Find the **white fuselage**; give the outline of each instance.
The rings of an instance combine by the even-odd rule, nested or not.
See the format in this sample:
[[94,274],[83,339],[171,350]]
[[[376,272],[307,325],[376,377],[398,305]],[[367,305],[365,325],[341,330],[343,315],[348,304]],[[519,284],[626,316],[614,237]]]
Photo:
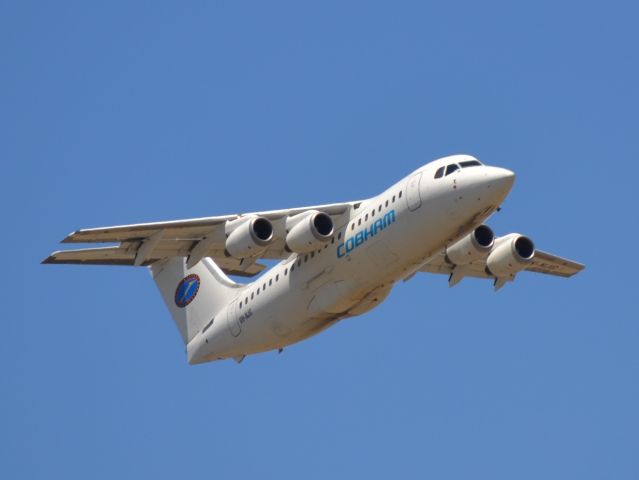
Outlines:
[[473,159],[469,156],[461,155],[438,160],[420,168],[377,196],[361,202],[341,225],[335,225],[335,233],[331,242],[310,254],[294,254],[269,270],[257,280],[238,290],[237,297],[215,315],[213,323],[189,342],[187,347],[189,363],[199,363],[282,348],[317,333],[341,319],[366,312],[382,302],[396,282],[413,274],[432,256],[479,225],[497,209],[510,190],[515,176],[509,170],[481,165],[462,169],[435,179],[435,173],[440,167]]

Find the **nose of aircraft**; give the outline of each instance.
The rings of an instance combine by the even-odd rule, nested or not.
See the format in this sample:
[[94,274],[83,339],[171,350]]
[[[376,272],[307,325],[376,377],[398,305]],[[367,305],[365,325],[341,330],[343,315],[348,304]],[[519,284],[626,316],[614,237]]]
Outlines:
[[511,190],[515,179],[515,174],[510,170],[498,167],[486,167],[484,182],[483,183],[488,191],[492,201],[496,204],[501,203]]
[[494,183],[498,188],[504,190],[507,194],[512,187],[515,179],[515,173],[507,169],[498,167],[492,167],[492,171],[489,175]]

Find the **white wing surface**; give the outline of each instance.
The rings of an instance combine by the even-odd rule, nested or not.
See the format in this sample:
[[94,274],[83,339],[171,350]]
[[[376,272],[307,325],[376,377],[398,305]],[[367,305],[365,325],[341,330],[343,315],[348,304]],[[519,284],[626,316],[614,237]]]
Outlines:
[[[66,237],[61,243],[117,243],[115,246],[53,252],[43,263],[62,264],[127,265],[149,265],[161,259],[173,257],[188,257],[196,253],[198,258],[211,257],[227,274],[249,276],[256,275],[266,267],[254,262],[258,259],[285,259],[291,254],[285,249],[286,223],[288,218],[310,211],[318,211],[330,216],[336,229],[347,222],[352,209],[358,208],[360,202],[346,202],[333,204],[278,210],[180,220],[105,227],[77,230]],[[273,229],[273,241],[253,259],[239,259],[228,256],[225,252],[225,244],[228,233],[228,225],[256,217],[265,218],[271,222]]]
[[[534,258],[530,264],[524,270],[540,273],[564,277],[570,277],[576,274],[585,268],[583,264],[554,255],[540,250],[536,250]],[[456,267],[446,262],[444,251],[432,258],[420,268],[420,272],[448,274],[451,274]],[[479,260],[463,266],[465,275],[480,278],[494,278],[486,272],[486,264],[484,260]]]
[[455,286],[465,277],[489,278],[493,280],[496,291],[502,288],[505,284],[514,280],[518,273],[524,270],[563,277],[571,277],[586,267],[582,264],[536,249],[531,239],[518,233],[513,233],[500,237],[495,237],[492,229],[484,224],[476,228],[417,267],[416,271],[445,274],[449,275],[449,286]]

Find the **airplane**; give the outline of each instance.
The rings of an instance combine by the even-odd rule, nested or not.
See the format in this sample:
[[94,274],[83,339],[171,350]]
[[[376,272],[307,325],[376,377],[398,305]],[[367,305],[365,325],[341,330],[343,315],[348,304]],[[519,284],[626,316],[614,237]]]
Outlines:
[[[538,250],[530,238],[515,232],[498,238],[484,222],[499,208],[513,186],[515,174],[507,169],[485,165],[471,155],[453,155],[427,163],[376,196],[364,200],[307,207],[170,221],[77,230],[65,238],[62,243],[118,243],[114,246],[54,252],[41,263],[147,266],[170,312],[184,342],[190,365],[231,358],[239,363],[248,355],[275,350],[281,352],[285,347],[308,338],[346,318],[361,315],[382,304],[396,283],[422,272],[447,274],[451,288],[467,277],[491,279],[496,292],[524,270],[569,278],[583,269],[585,265]],[[263,274],[248,284],[237,283],[226,275],[253,277]],[[268,270],[259,259],[282,260]]]

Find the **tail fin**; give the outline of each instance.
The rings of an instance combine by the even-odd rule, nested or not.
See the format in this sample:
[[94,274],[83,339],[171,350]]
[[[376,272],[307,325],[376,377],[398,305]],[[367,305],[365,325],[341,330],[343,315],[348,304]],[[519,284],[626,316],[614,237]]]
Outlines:
[[166,260],[154,263],[150,267],[151,274],[159,289],[185,344],[189,342],[221,309],[235,297],[241,285],[234,282],[226,276],[218,266],[210,259],[206,258],[199,262],[192,268],[187,268],[185,257],[173,257]]

